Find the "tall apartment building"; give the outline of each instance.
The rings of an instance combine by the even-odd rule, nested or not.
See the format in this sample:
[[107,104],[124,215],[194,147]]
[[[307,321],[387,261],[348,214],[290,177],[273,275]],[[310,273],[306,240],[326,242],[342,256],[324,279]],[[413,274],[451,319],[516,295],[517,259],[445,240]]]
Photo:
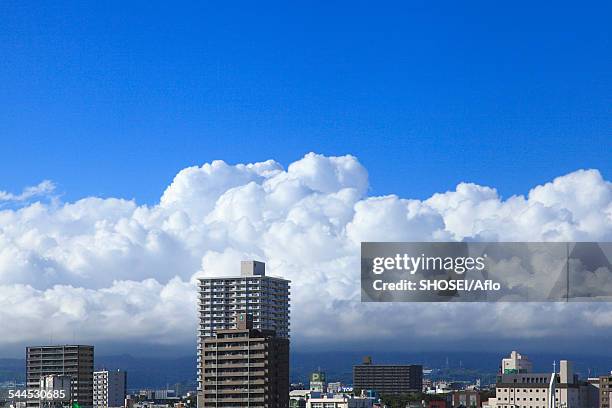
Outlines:
[[241,261],[241,276],[230,277],[204,278],[199,279],[200,337],[213,337],[215,329],[229,329],[235,327],[234,320],[239,313],[247,313],[253,315],[253,328],[267,330],[275,330],[277,337],[289,338],[289,281],[284,279],[265,275],[265,263],[256,261]]
[[[39,389],[41,378],[52,375],[69,375],[71,379],[70,396],[71,402],[76,402],[83,408],[93,408],[93,378],[94,356],[94,347],[86,345],[57,345],[55,346],[39,346],[26,348],[26,383],[27,389]],[[31,400],[27,402],[27,407],[35,407],[40,405],[40,401]]]
[[127,383],[127,375],[125,371],[119,370],[110,371],[106,370],[103,370],[94,372],[93,382],[93,402],[94,408],[123,407],[125,402]]
[[[522,364],[523,370],[506,370],[502,361],[502,371],[498,376],[496,384],[496,397],[489,399],[486,405],[491,408],[548,408],[552,407],[567,408],[599,408],[599,396],[597,388],[592,384],[585,381],[581,381],[574,372],[572,362],[562,359],[559,364],[559,372],[539,373],[532,373],[531,364]],[[528,361],[526,357],[522,355],[521,359]]]
[[289,280],[265,275],[265,263],[254,261],[241,261],[241,276],[227,277],[205,278],[199,279],[199,318],[198,341],[198,389],[201,390],[202,382],[202,362],[201,358],[203,342],[207,338],[214,337],[217,330],[226,330],[234,328],[236,319],[239,314],[250,314],[253,318],[253,329],[273,331],[278,338],[289,339]]
[[203,339],[202,346],[202,389],[198,396],[198,408],[242,407],[263,408],[289,408],[289,339],[276,336],[273,330],[253,329],[253,316],[246,314],[238,314],[236,328],[216,330],[214,336]]
[[395,395],[422,391],[423,369],[421,365],[377,364],[373,364],[370,357],[365,357],[363,364],[353,366],[353,385],[355,389],[368,390],[374,390],[381,394]]
[[611,408],[612,386],[612,371],[609,375],[601,376],[599,378],[599,390],[600,408]]

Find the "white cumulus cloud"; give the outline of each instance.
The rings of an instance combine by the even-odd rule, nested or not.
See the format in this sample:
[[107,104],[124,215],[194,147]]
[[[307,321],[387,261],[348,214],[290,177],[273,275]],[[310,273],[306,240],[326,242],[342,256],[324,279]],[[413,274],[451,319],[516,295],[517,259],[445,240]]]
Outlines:
[[50,194],[55,190],[55,186],[53,182],[49,180],[44,180],[35,186],[31,186],[24,188],[20,194],[14,194],[6,191],[0,190],[0,202],[23,202],[35,197],[44,196]]
[[0,209],[0,325],[4,330],[0,346],[21,346],[53,337],[58,341],[70,341],[76,331],[83,342],[116,341],[168,344],[190,344],[196,341],[196,276],[237,274],[240,260],[251,258],[266,261],[269,273],[292,280],[292,338],[299,344],[367,343],[408,337],[417,345],[445,339],[456,341],[475,339],[504,340],[554,337],[577,338],[580,332],[602,337],[612,334],[612,307],[605,304],[361,304],[359,284],[359,245],[361,241],[444,240],[563,241],[579,240],[612,241],[612,185],[596,170],[579,170],[532,189],[527,195],[502,198],[494,188],[467,183],[424,200],[388,196],[368,197],[368,172],[354,156],[329,157],[311,153],[285,168],[275,161],[233,165],[218,161],[181,170],[163,193],[158,204],[147,206],[127,199],[90,197],[74,202],[30,202],[33,198],[53,192],[54,184],[48,181],[17,194],[0,191],[0,201],[22,202],[21,207]]

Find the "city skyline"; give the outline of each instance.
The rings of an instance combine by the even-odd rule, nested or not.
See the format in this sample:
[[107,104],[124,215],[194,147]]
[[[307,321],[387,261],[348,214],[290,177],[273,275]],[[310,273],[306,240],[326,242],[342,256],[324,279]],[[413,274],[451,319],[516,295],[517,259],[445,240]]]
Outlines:
[[[304,400],[319,403],[357,399],[363,403],[375,404],[381,400],[388,404],[401,404],[401,400],[418,401],[420,407],[434,408],[445,402],[455,408],[465,407],[467,401],[472,401],[474,407],[493,408],[498,407],[515,408],[518,402],[525,408],[546,408],[546,402],[551,401],[548,407],[608,408],[612,378],[609,371],[602,375],[589,371],[587,376],[576,369],[576,362],[565,358],[553,361],[553,367],[540,371],[527,355],[514,350],[497,358],[494,382],[483,382],[482,373],[470,369],[463,373],[449,371],[448,356],[446,362],[446,370],[431,366],[427,370],[420,364],[374,362],[371,356],[364,356],[361,363],[350,362],[353,369],[351,380],[326,375],[326,370],[320,366],[309,373],[310,382],[302,380],[289,385],[287,377],[274,379],[279,365],[288,370],[288,340],[276,336],[272,330],[252,329],[253,322],[252,315],[240,313],[233,328],[218,330],[215,336],[206,338],[204,348],[209,360],[205,377],[212,377],[207,393],[211,395],[210,400],[198,401],[197,406],[217,405],[218,400],[234,404],[238,399],[246,404],[287,407],[290,401]],[[119,369],[96,371],[93,364],[93,346],[77,345],[51,346],[27,346],[27,387],[31,390],[53,390],[63,402],[54,406],[71,406],[64,401],[79,399],[72,406],[90,407],[93,395],[93,408],[132,407],[145,408],[154,405],[158,408],[196,406],[191,380],[160,389],[150,385],[131,388],[128,395],[126,385],[127,372]],[[0,386],[0,402],[15,402],[11,407],[25,407],[26,402],[16,402],[24,396],[14,388],[23,385],[4,381]],[[39,406],[36,400],[29,400],[27,406]],[[236,375],[246,375],[248,380],[237,380]],[[216,375],[229,376],[219,381]],[[251,386],[243,388],[247,381],[252,381]],[[273,374],[267,378],[268,366]],[[239,361],[245,357],[247,364]]]
[[612,85],[612,2],[415,2],[117,2],[26,2],[0,1],[0,383],[0,408],[612,408]]

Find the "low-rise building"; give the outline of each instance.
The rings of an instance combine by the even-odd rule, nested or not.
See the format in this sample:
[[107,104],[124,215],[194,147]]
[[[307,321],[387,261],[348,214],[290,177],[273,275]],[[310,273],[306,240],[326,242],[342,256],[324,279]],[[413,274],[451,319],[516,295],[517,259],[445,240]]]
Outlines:
[[528,373],[532,372],[533,366],[531,362],[527,357],[522,355],[516,351],[512,351],[509,357],[502,359],[501,368],[501,374],[513,374]]
[[306,401],[306,408],[372,408],[374,404],[375,400],[371,398],[356,397],[343,394],[324,394],[317,396],[313,396]]
[[326,376],[324,372],[320,371],[317,371],[310,374],[310,389],[311,391],[320,392],[326,392],[327,383],[326,382]]
[[327,384],[327,392],[330,393],[340,393],[342,390],[342,383],[340,382],[331,382]]
[[480,392],[476,390],[461,390],[452,392],[452,408],[477,408],[481,407],[481,403]]
[[290,408],[306,408],[306,402],[310,397],[312,392],[310,390],[302,389],[298,389],[289,391],[289,404]]
[[445,399],[434,399],[428,401],[426,406],[428,407],[426,408],[447,408],[450,406],[449,402]]
[[423,370],[422,365],[384,364],[373,364],[371,357],[365,357],[363,364],[353,366],[353,385],[355,389],[360,389],[374,390],[381,394],[396,395],[407,393],[422,392]]

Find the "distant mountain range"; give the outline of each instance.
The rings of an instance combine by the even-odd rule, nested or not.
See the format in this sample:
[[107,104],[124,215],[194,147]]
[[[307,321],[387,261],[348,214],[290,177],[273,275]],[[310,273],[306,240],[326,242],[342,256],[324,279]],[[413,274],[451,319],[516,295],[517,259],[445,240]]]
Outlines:
[[[310,353],[298,352],[291,355],[291,375],[292,381],[307,382],[309,373],[319,368],[326,372],[327,381],[341,381],[348,384],[352,382],[352,366],[361,363],[365,355],[371,355],[374,363],[422,364],[426,368],[434,369],[429,377],[433,379],[447,379],[455,381],[467,381],[472,382],[479,378],[482,384],[494,383],[502,360],[505,355],[500,353],[458,352],[427,352],[423,353],[405,352],[377,352],[373,353],[359,352],[328,352]],[[553,366],[553,361],[563,358],[574,362],[574,369],[582,378],[609,373],[612,369],[612,356],[589,356],[545,354],[534,354],[526,353],[534,365],[534,371],[552,372]]]
[[[168,386],[173,388],[175,384],[180,383],[186,386],[195,386],[196,366],[196,356],[173,358],[159,358],[135,357],[128,355],[119,355],[117,356],[95,356],[95,369],[122,369],[128,371],[128,385],[129,389],[152,388],[160,388]],[[25,381],[25,359],[0,359],[0,382],[14,381],[21,382]]]
[[[363,357],[368,354],[372,356],[375,363],[423,364],[425,367],[434,369],[431,375],[434,379],[441,378],[463,381],[481,380],[483,384],[494,382],[503,355],[496,353],[478,353],[438,352],[434,353],[384,352],[371,353],[363,352],[294,352],[291,356],[291,381],[307,384],[309,373],[319,369],[327,373],[327,381],[340,381],[349,385],[352,381],[352,366],[361,362]],[[96,369],[122,369],[128,371],[128,389],[175,387],[178,383],[185,389],[194,389],[196,382],[196,356],[172,358],[136,357],[129,355],[96,356],[95,363]],[[575,362],[575,369],[582,378],[608,373],[612,370],[612,356],[561,356]],[[25,375],[25,363],[23,359],[0,359],[0,382],[12,381],[23,382]],[[559,360],[560,355],[532,354],[527,353],[537,371],[551,371],[553,360]]]

